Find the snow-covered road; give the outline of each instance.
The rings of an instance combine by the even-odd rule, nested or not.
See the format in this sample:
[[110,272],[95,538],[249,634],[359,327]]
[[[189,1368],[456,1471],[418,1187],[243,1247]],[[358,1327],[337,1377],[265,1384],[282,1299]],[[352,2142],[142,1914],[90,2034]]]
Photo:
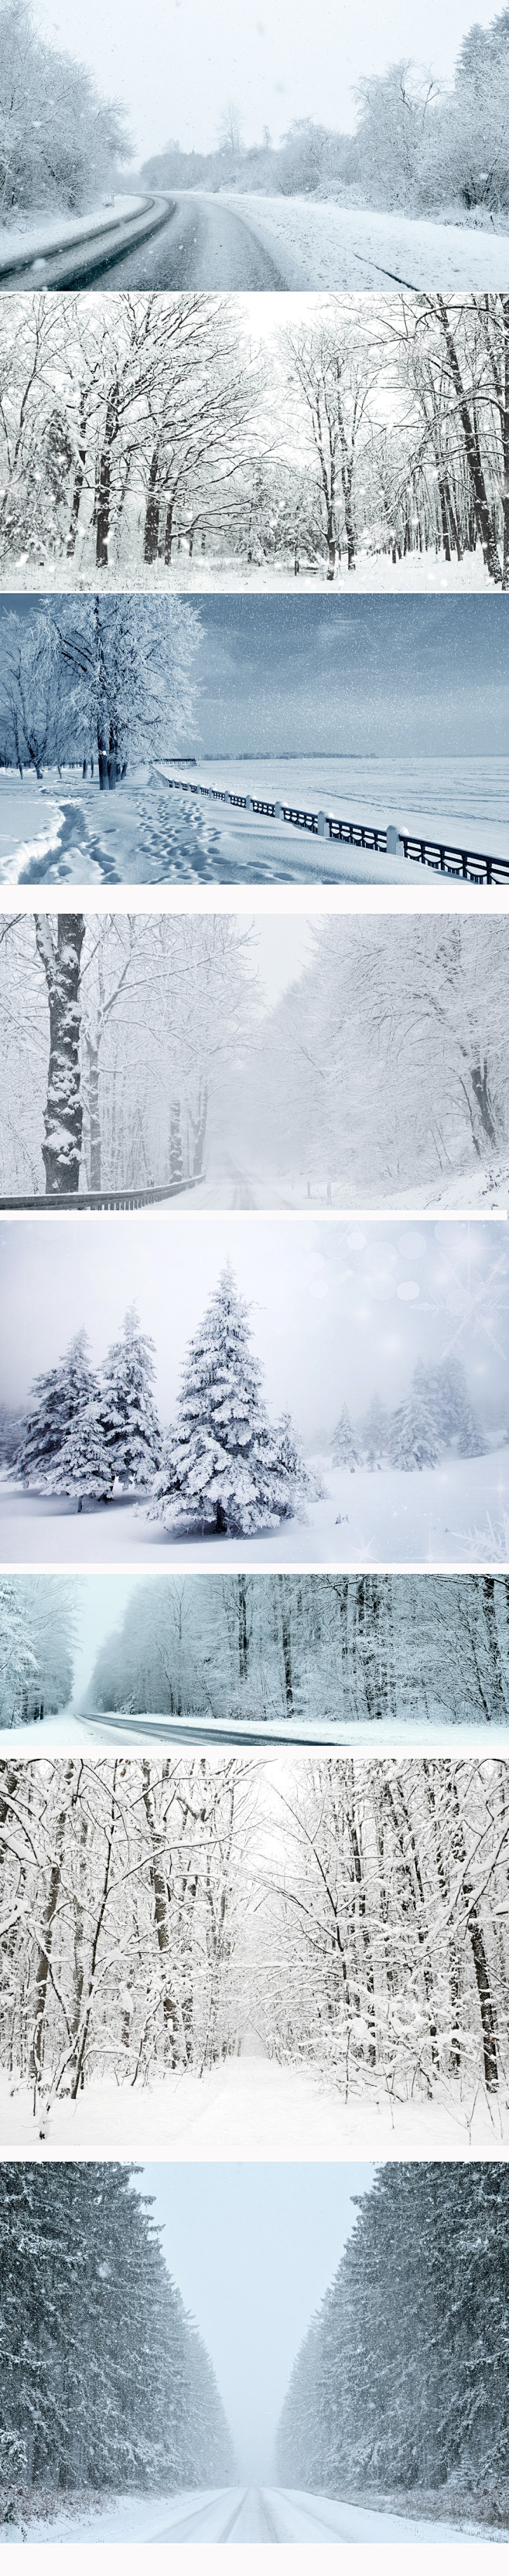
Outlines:
[[115,260],[114,287],[158,291],[189,289],[272,292],[286,288],[287,279],[242,214],[232,210],[216,197],[201,197],[194,193],[170,200],[167,223],[153,239],[127,250],[124,258]]
[[[363,2506],[297,2491],[241,2487],[234,2489],[182,2494],[163,2499],[124,2497],[114,2501],[109,2509],[74,2518],[70,2509],[54,2520],[2,2526],[0,2538],[6,2545],[28,2539],[39,2543],[108,2541],[158,2543],[265,2543],[357,2541],[406,2543],[479,2539],[478,2527],[370,2510]],[[483,2527],[482,2538],[505,2542],[508,2533]]]
[[[113,258],[115,287],[156,290],[268,291],[291,289],[375,290],[393,283],[415,290],[502,288],[509,286],[509,235],[390,212],[306,198],[237,193],[215,194],[193,189],[168,198],[168,219],[155,237],[128,249],[120,261],[106,244],[104,266],[94,265],[93,285],[108,281]],[[74,278],[70,262],[66,263],[65,285],[83,283],[81,257]]]

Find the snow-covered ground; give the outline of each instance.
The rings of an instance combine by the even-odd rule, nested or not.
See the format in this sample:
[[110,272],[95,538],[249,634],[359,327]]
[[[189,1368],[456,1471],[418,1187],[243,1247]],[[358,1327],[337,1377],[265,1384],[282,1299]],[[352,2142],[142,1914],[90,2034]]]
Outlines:
[[15,219],[0,227],[0,285],[3,270],[9,269],[17,258],[27,260],[33,254],[37,270],[36,283],[45,283],[38,272],[42,254],[60,244],[86,237],[100,226],[101,232],[132,214],[142,213],[147,200],[143,196],[118,193],[107,199],[100,199],[81,215],[61,212],[18,212]]
[[305,1171],[266,1172],[244,1164],[239,1150],[238,1159],[210,1151],[206,1181],[200,1186],[199,1209],[302,1212],[323,1217],[347,1208],[369,1214],[370,1209],[399,1212],[445,1209],[465,1213],[507,1210],[509,1199],[509,1162],[496,1166],[477,1161],[474,1168],[468,1165],[456,1175],[441,1170],[432,1178],[392,1191],[385,1177],[368,1193],[361,1169],[356,1180],[350,1172],[347,1180],[312,1179],[309,1186]]
[[210,1567],[279,1564],[333,1567],[418,1565],[466,1567],[489,1562],[509,1564],[509,1446],[489,1455],[465,1460],[450,1455],[435,1468],[415,1472],[334,1469],[326,1457],[309,1460],[327,1488],[321,1500],[309,1499],[305,1516],[282,1522],[277,1530],[246,1539],[186,1536],[166,1531],[161,1522],[149,1520],[143,1507],[123,1495],[104,1506],[85,1502],[80,1515],[74,1498],[27,1493],[11,1481],[0,1484],[0,1561],[15,1564],[93,1564],[130,1562],[143,1568],[152,1559],[174,1553],[181,1571],[192,1565]]
[[474,291],[509,287],[509,235],[371,209],[347,208],[305,196],[270,196],[221,190],[221,200],[247,220],[254,234],[271,253],[289,289],[375,290],[383,279],[418,290]]
[[26,832],[22,782],[12,798],[10,779],[6,789],[7,823],[2,830],[3,779],[0,784],[1,875],[5,883],[46,883],[73,879],[79,883],[235,882],[247,876],[250,882],[304,881],[412,884],[416,866],[404,859],[382,857],[373,852],[355,851],[276,821],[213,804],[169,787],[157,769],[146,769],[119,783],[113,795],[100,793],[97,780],[79,781],[71,772],[64,775],[55,805],[55,782],[44,779],[39,786],[40,842],[33,838],[34,786],[28,781],[30,823]]
[[[269,1754],[274,1746],[305,1751],[316,1744],[329,1746],[337,1753],[363,1753],[423,1750],[429,1752],[435,1748],[456,1760],[462,1752],[482,1758],[495,1749],[498,1757],[509,1754],[509,1729],[497,1717],[482,1724],[440,1721],[433,1713],[399,1719],[334,1723],[314,1717],[307,1723],[256,1724],[241,1720],[204,1718],[202,1713],[176,1718],[159,1714],[132,1715],[117,1711],[96,1713],[73,1711],[60,1712],[28,1725],[0,1728],[0,1758],[12,1758],[13,1754],[45,1756],[48,1751],[98,1750],[125,1753],[159,1751],[164,1744],[194,1745],[212,1751],[235,1747]],[[485,1731],[490,1722],[489,1742]]]
[[[0,2542],[16,2544],[27,2539],[37,2543],[165,2543],[308,2543],[345,2541],[397,2543],[479,2541],[479,2525],[459,2520],[457,2524],[391,2512],[374,2511],[364,2506],[304,2492],[267,2488],[237,2488],[217,2491],[187,2492],[166,2497],[123,2495],[99,2512],[82,2510],[74,2519],[70,2499],[53,2521],[33,2518],[33,2492],[30,2497],[27,2521],[0,2527]],[[482,2526],[482,2540],[505,2542],[508,2535],[502,2530]]]
[[[169,786],[170,763],[136,767],[112,794],[100,794],[97,779],[83,781],[78,770],[48,771],[41,781],[0,772],[0,877],[4,883],[32,884],[71,881],[87,884],[146,883],[307,883],[399,885],[431,895],[438,876],[413,861],[339,844],[287,824],[225,806]],[[206,761],[192,770],[193,779],[207,786],[294,804],[381,828],[392,822],[398,829],[509,858],[509,761],[499,759],[393,761],[326,756],[299,760]],[[478,905],[482,891],[447,878],[448,901]]]
[[[383,827],[392,822],[401,831],[408,831],[509,858],[509,757],[462,756],[368,757],[325,754],[319,757],[231,760],[216,758],[197,762],[191,774],[200,784],[277,801],[303,805],[350,820]],[[430,872],[412,863],[412,884],[428,878]],[[388,861],[382,860],[385,882],[393,880],[388,871]]]
[[33,2088],[13,2088],[7,2072],[0,2072],[0,2106],[3,2154],[17,2160],[108,2159],[124,2155],[127,2137],[132,2157],[168,2161],[333,2161],[366,2156],[375,2160],[486,2159],[509,2153],[509,2106],[504,2087],[492,2105],[479,2087],[455,2093],[452,2086],[432,2102],[391,2100],[388,2091],[352,2089],[351,2074],[347,2101],[342,2086],[303,2066],[283,2066],[247,2053],[200,2073],[169,2072],[163,2081],[142,2088],[102,2081],[88,2083],[75,2104],[68,2098],[40,2102],[34,2118]]
[[[249,562],[236,556],[189,555],[185,544],[174,554],[169,568],[159,561],[147,568],[139,558],[139,546],[130,549],[128,542],[118,561],[99,573],[84,549],[83,559],[49,558],[43,567],[25,554],[8,564],[8,592],[51,591],[89,592],[95,579],[100,579],[101,592],[140,590],[193,593],[285,591],[292,594],[324,588],[330,597],[326,560],[303,566],[295,576],[291,562]],[[395,592],[458,593],[484,592],[493,595],[493,587],[479,546],[460,561],[447,562],[442,551],[412,552],[395,564],[389,554],[374,554],[361,546],[355,567],[349,572],[344,562],[338,566],[334,578],[335,591],[373,593]]]

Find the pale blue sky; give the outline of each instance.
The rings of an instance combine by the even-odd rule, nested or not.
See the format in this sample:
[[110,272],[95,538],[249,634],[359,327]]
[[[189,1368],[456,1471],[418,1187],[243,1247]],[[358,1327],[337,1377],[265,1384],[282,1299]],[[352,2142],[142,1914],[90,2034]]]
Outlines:
[[199,2327],[212,2359],[238,2455],[240,2478],[247,2483],[270,2483],[274,2437],[293,2362],[312,2316],[333,2277],[356,2216],[351,2195],[370,2189],[376,2168],[366,2164],[148,2164],[135,2185],[155,2195],[154,2217],[164,2224],[163,2248],[168,2267]]

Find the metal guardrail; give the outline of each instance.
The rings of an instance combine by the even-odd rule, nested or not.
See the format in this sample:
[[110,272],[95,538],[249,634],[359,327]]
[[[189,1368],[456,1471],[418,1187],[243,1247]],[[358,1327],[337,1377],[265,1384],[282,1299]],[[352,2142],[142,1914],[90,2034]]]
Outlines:
[[83,1193],[53,1193],[0,1198],[0,1211],[22,1211],[46,1214],[54,1209],[74,1212],[85,1209],[118,1211],[135,1209],[170,1199],[202,1185],[206,1177],[204,1173],[180,1181],[144,1189],[127,1187],[117,1192],[111,1190]]
[[[211,787],[181,776],[166,778],[166,784],[257,814],[282,821],[320,837],[387,855],[387,829],[345,820],[320,810],[316,812],[306,807],[257,798]],[[406,859],[431,867],[434,871],[475,883],[488,885],[505,883],[509,875],[509,860],[402,831],[398,827],[400,843]]]

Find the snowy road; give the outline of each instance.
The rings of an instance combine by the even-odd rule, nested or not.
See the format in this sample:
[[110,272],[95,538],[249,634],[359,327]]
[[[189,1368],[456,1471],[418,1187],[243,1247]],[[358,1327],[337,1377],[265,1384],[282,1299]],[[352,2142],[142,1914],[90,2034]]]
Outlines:
[[[379,2511],[322,2496],[270,2488],[239,2488],[172,2496],[159,2502],[146,2496],[116,2498],[107,2510],[73,2519],[72,2510],[60,2513],[58,2520],[3,2526],[0,2537],[6,2545],[28,2539],[37,2543],[117,2541],[155,2543],[267,2543],[357,2541],[407,2543],[463,2540],[478,2541],[478,2528]],[[483,2527],[483,2540],[506,2541],[507,2533]]]
[[[214,198],[192,195],[170,200],[167,223],[154,238],[128,250],[121,260],[115,256],[114,287],[163,291],[178,289],[277,291],[287,284],[270,253],[256,237],[249,223]],[[108,277],[109,261],[95,274],[94,283],[99,284]]]

